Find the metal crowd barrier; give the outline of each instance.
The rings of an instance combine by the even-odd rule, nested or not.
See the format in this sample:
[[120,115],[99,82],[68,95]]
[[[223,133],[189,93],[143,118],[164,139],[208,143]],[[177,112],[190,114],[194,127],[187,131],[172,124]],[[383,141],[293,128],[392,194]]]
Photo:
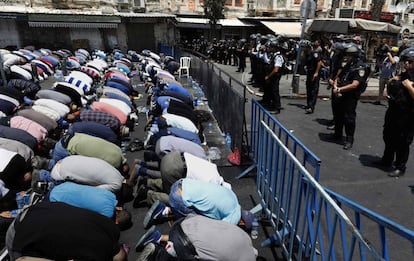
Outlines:
[[270,244],[280,246],[283,256],[288,260],[353,260],[357,259],[366,260],[367,256],[371,260],[384,260],[376,251],[353,224],[343,211],[320,185],[312,175],[303,165],[266,122],[262,120],[258,126],[257,157],[257,189],[260,199],[260,203],[263,208],[262,214],[270,223],[274,234],[262,243],[262,247]]
[[175,53],[177,61],[181,56],[187,56],[191,57],[190,73],[193,78],[198,81],[208,100],[209,107],[213,110],[215,118],[221,130],[225,133],[230,132],[232,139],[232,147],[243,148],[244,137],[245,129],[245,98],[232,87],[238,84],[242,86],[242,84],[234,80],[228,75],[216,67],[200,54],[196,55],[187,51],[178,48]]
[[376,249],[380,249],[380,253],[383,259],[388,260],[414,260],[414,231],[408,229],[350,200],[330,190],[325,188],[325,190],[335,201],[348,215],[353,217],[353,222],[359,231],[364,231],[364,235]]
[[255,168],[258,160],[259,131],[260,122],[263,121],[270,127],[272,131],[276,133],[279,139],[283,140],[284,143],[302,164],[313,176],[317,180],[319,180],[320,168],[321,160],[311,151],[287,129],[270,113],[261,105],[256,100],[252,100],[251,111],[251,121],[250,144],[250,156],[255,163],[236,177],[240,178],[246,175]]

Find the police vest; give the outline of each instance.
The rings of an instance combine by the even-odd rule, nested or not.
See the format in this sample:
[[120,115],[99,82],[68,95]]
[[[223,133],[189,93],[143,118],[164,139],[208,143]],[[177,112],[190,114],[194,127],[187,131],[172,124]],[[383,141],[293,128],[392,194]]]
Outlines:
[[366,89],[367,85],[367,80],[369,76],[370,72],[370,67],[361,61],[359,59],[359,61],[355,63],[345,67],[339,77],[339,87],[345,86],[352,83],[354,80],[358,80],[360,83],[356,89],[350,92],[355,92],[359,94],[363,93]]

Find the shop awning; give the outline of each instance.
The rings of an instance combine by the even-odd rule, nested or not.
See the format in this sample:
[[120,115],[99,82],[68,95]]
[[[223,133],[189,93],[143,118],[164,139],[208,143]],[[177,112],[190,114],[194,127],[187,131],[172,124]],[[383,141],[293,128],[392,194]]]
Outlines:
[[351,30],[371,31],[382,32],[395,33],[399,33],[401,27],[387,23],[368,20],[362,19],[315,19],[309,27],[307,31],[322,32],[326,32],[346,34]]
[[254,26],[254,25],[244,22],[238,19],[220,19],[218,22],[218,24],[222,25],[224,27],[249,27]]
[[261,21],[261,23],[271,30],[277,35],[283,35],[290,38],[299,38],[301,34],[301,28],[302,26],[300,22],[283,22],[265,21]]
[[182,28],[191,28],[208,29],[210,28],[209,21],[208,19],[204,18],[189,18],[177,17],[176,19],[178,23],[177,22],[177,27]]

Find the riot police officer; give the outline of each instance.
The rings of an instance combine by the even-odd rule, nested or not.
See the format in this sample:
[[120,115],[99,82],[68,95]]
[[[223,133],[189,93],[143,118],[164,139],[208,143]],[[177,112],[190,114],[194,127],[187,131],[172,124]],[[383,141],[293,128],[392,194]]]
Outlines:
[[284,62],[284,58],[281,53],[281,43],[275,39],[268,42],[268,56],[269,60],[267,61],[268,69],[265,73],[265,77],[266,91],[263,98],[268,97],[268,108],[271,113],[280,114],[281,106],[279,90],[279,84],[281,76],[281,69]]
[[387,89],[388,97],[388,105],[384,120],[383,138],[385,145],[384,152],[380,164],[384,167],[391,170],[388,176],[393,177],[397,177],[402,176],[405,172],[409,154],[409,147],[413,140],[414,132],[414,48],[412,47],[402,51],[400,58],[404,62],[405,72],[395,79],[390,82]]
[[328,89],[329,88],[331,88],[331,105],[333,117],[332,123],[328,126],[329,131],[330,130],[334,130],[335,128],[334,121],[335,123],[336,111],[337,108],[336,103],[336,95],[333,91],[332,87],[334,82],[337,78],[342,68],[341,61],[342,63],[343,57],[344,45],[340,42],[335,42],[332,46],[331,64],[330,68],[328,84],[329,83]]
[[334,138],[338,139],[342,139],[343,128],[345,127],[346,138],[344,144],[343,149],[347,150],[351,149],[353,145],[356,121],[356,111],[357,103],[361,93],[361,91],[366,84],[369,72],[369,68],[360,58],[360,49],[354,44],[349,44],[345,49],[342,67],[343,67],[338,77],[334,82],[333,86],[333,90],[337,98],[336,100],[337,112],[335,119],[335,129]]
[[244,72],[244,71],[246,67],[246,58],[248,54],[248,45],[246,41],[246,39],[240,39],[236,50],[235,53],[237,57],[238,63],[238,68],[236,72]]
[[307,100],[306,113],[311,115],[314,111],[318,95],[320,78],[319,72],[321,68],[322,64],[321,49],[319,48],[313,49],[311,44],[309,41],[305,41],[301,44],[304,48],[305,52],[306,80],[306,88]]

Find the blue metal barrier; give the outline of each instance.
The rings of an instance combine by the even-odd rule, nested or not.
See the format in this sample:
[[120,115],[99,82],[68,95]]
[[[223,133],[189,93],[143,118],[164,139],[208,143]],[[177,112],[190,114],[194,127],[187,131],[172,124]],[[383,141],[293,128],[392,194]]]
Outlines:
[[321,160],[311,151],[287,129],[267,110],[255,100],[252,100],[251,115],[250,151],[252,160],[255,163],[237,176],[238,179],[248,174],[251,170],[255,168],[258,160],[258,145],[259,133],[258,131],[261,121],[264,121],[278,137],[279,139],[283,140],[285,146],[287,146],[290,150],[302,164],[313,176],[318,181],[319,177]]
[[257,189],[260,199],[260,203],[263,209],[263,217],[270,221],[274,234],[261,245],[265,246],[271,244],[280,246],[284,257],[288,260],[338,260],[351,260],[359,258],[364,261],[368,257],[374,260],[384,260],[376,251],[353,224],[343,211],[328,194],[288,147],[281,140],[271,127],[263,119],[257,129],[257,172]]
[[165,45],[163,44],[159,44],[158,49],[159,52],[164,54],[165,55],[166,55],[174,57],[175,55],[174,46]]
[[[354,220],[353,222],[357,227],[359,231],[367,231],[364,234],[377,249],[381,249],[382,258],[386,260],[414,260],[414,231],[408,229],[374,212],[361,206],[350,200],[330,190],[325,188],[325,190],[345,212],[350,212],[349,216],[353,216]],[[397,249],[390,248],[388,242],[392,242],[394,246],[397,245]]]

